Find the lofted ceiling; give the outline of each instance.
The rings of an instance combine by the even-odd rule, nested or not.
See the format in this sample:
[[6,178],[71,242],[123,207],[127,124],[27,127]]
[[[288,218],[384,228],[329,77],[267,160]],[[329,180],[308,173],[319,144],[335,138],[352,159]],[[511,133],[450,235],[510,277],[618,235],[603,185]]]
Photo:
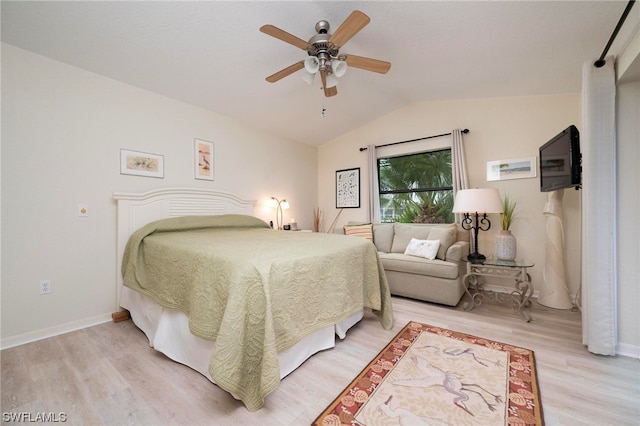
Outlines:
[[[359,1],[158,1],[1,1],[2,42],[184,102],[234,118],[240,122],[292,140],[316,146],[413,102],[476,98],[538,95],[580,92],[582,63],[599,58],[628,1]],[[315,34],[314,26],[320,20],[328,20],[334,31],[354,9],[362,10],[372,21],[339,51],[392,62],[390,73],[384,75],[352,68],[339,80],[337,97],[325,98],[319,84],[309,85],[302,80],[303,69],[275,83],[267,83],[264,78],[306,57],[306,52],[258,31],[263,24],[272,24],[306,41]],[[621,43],[639,28],[640,6],[635,6],[610,51],[614,55],[626,47]]]

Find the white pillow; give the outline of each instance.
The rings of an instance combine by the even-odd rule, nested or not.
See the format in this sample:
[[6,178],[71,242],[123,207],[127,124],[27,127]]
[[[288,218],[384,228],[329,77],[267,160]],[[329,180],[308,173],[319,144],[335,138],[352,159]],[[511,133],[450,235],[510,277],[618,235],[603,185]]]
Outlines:
[[421,240],[412,238],[406,248],[404,254],[413,256],[422,257],[426,258],[430,260],[434,260],[437,254],[440,244],[440,240]]

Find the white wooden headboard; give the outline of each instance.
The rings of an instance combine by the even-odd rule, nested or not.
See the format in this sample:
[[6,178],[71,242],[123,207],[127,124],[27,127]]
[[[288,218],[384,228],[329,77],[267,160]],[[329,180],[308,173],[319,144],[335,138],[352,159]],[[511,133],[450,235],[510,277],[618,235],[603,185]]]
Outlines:
[[123,253],[130,235],[135,231],[148,223],[161,219],[178,216],[201,215],[240,214],[253,215],[256,200],[244,200],[230,193],[212,190],[193,188],[165,188],[142,193],[131,193],[115,192],[112,197],[117,201],[117,299],[116,311],[120,310],[120,289],[123,283],[121,270]]

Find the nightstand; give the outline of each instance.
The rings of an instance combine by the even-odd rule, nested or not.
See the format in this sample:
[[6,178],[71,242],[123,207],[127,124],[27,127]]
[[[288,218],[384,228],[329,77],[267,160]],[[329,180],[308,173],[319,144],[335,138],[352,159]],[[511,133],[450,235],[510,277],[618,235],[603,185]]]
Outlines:
[[[530,312],[523,310],[531,305],[530,299],[533,292],[530,275],[527,273],[527,269],[534,266],[534,263],[525,259],[516,259],[512,261],[492,259],[487,259],[481,262],[471,262],[466,257],[462,259],[467,263],[467,274],[463,277],[462,284],[465,288],[466,294],[470,296],[471,301],[466,303],[464,307],[466,311],[472,310],[476,305],[480,305],[484,297],[491,301],[502,303],[507,302],[511,302],[514,310],[528,323],[531,319]],[[515,280],[515,287],[512,292],[506,293],[484,289],[484,283],[480,282],[479,277],[506,278],[510,278]]]

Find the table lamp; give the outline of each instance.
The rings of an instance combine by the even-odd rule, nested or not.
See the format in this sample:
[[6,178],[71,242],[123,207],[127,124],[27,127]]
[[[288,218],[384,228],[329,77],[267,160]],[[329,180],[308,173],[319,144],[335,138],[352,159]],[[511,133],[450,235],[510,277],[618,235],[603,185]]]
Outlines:
[[271,197],[270,202],[271,207],[276,208],[276,222],[278,230],[282,230],[283,216],[283,209],[289,209],[290,207],[289,203],[285,199],[279,200],[275,197]]
[[[455,213],[461,213],[464,215],[461,223],[462,228],[466,230],[473,230],[474,234],[474,252],[467,256],[468,260],[473,263],[482,263],[487,257],[478,252],[478,230],[487,231],[491,228],[491,223],[487,215],[490,213],[501,213],[503,209],[503,204],[497,189],[489,188],[477,188],[460,190],[456,193],[453,211]],[[475,215],[475,225],[473,225],[472,215]]]

